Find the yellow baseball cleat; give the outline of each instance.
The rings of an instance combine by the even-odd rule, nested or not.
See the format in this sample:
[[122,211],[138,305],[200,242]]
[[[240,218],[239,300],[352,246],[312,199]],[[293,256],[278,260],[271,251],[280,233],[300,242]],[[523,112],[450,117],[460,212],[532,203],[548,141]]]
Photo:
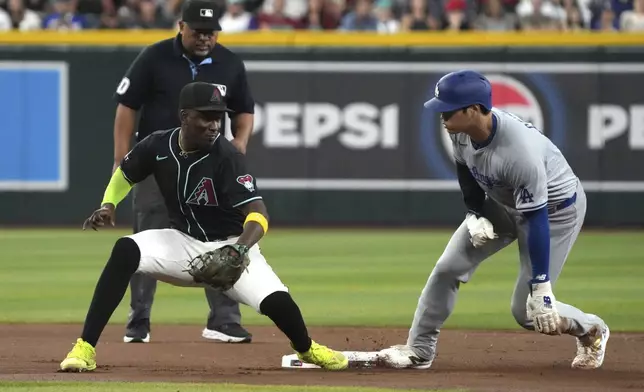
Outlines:
[[342,370],[347,368],[349,361],[343,353],[336,351],[312,341],[310,349],[304,353],[297,353],[298,358],[302,361],[320,366],[322,368],[329,370]]
[[80,338],[78,338],[76,343],[65,359],[60,363],[60,370],[66,372],[81,372],[96,370],[96,365],[95,356],[96,358],[95,348]]

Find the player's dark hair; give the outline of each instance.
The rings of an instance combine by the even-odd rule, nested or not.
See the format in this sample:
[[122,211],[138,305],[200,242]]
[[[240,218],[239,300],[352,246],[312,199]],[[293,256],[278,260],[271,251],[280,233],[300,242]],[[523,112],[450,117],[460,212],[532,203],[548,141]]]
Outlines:
[[486,108],[482,105],[479,104],[478,106],[482,114],[486,115],[490,113],[491,110],[490,110]]

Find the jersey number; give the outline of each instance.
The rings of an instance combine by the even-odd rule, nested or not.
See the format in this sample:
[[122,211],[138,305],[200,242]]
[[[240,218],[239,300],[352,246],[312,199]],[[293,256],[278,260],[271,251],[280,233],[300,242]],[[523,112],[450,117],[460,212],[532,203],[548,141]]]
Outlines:
[[125,77],[124,77],[119,84],[116,90],[117,94],[122,95],[128,90],[130,85],[130,81],[129,78]]

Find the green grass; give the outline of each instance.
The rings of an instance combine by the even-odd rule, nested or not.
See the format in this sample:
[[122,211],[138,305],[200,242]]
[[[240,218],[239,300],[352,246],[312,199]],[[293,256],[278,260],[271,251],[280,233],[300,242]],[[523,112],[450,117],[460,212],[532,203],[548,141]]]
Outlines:
[[[38,382],[10,383],[0,383],[0,389],[4,392],[109,392],[113,391],[124,392],[144,392],[148,391],[161,392],[278,392],[340,392],[344,391],[359,392],[403,392],[412,390],[369,388],[353,387],[331,387],[323,386],[319,387],[305,386],[266,386],[226,384],[150,383],[93,382],[89,383],[66,383],[52,382],[42,383]],[[441,390],[441,392],[457,392],[463,390]],[[417,388],[414,392],[420,392]]]
[[[274,230],[262,241],[263,253],[280,277],[289,287],[310,325],[332,325],[409,326],[422,286],[452,233],[447,231],[323,230]],[[99,232],[72,230],[0,230],[0,248],[3,252],[0,267],[0,322],[83,322],[95,284],[116,238],[127,232],[119,230],[106,230]],[[644,328],[644,289],[642,283],[644,272],[644,232],[586,232],[579,237],[555,290],[558,299],[573,304],[585,311],[601,315],[615,331],[635,331]],[[446,326],[453,328],[517,328],[508,308],[518,269],[516,245],[512,245],[479,266],[472,282],[462,287],[455,311]],[[204,324],[208,309],[202,290],[159,284],[152,315],[154,323]],[[243,306],[244,323],[248,325],[268,324],[270,320]],[[111,320],[115,323],[125,323],[129,301],[129,292]]]

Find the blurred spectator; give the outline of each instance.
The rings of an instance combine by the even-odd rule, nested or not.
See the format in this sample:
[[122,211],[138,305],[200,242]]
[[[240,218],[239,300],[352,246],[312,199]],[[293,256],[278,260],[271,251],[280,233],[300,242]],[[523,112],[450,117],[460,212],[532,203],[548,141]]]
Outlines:
[[400,29],[400,23],[395,19],[393,14],[392,5],[393,5],[391,0],[378,0],[375,7],[375,13],[378,20],[377,29],[378,33],[397,33]]
[[581,13],[577,7],[572,7],[566,10],[566,18],[565,29],[569,31],[579,31],[585,29],[585,24],[583,19]]
[[438,19],[432,16],[428,8],[426,0],[410,0],[409,9],[402,17],[401,24],[401,29],[404,31],[415,31],[438,30],[440,26]]
[[7,11],[0,10],[0,31],[4,31],[13,29],[17,29],[21,31],[36,30],[41,29],[41,22],[40,18],[36,12],[26,8],[23,0],[9,0],[7,4]]
[[[157,0],[161,3],[159,5],[161,8],[162,13],[167,20],[173,20],[173,25],[178,27],[178,23],[180,11],[181,7],[183,3],[183,0]],[[105,1],[110,1],[108,0],[102,0]],[[224,0],[222,0],[222,5],[223,3]]]
[[244,9],[244,0],[227,0],[227,5],[225,13],[220,19],[220,24],[224,33],[234,33],[257,29],[258,27],[257,19],[249,12]]
[[618,29],[615,26],[617,18],[616,19],[615,14],[612,8],[607,8],[602,11],[600,21],[599,30],[604,31],[614,31]]
[[[276,13],[276,8],[280,8],[280,13],[289,18],[293,20],[302,20],[307,14],[309,4],[309,0],[286,0],[286,2],[283,0],[264,0],[264,2],[261,13],[268,14],[268,15]],[[276,2],[281,3],[276,6]]]
[[44,15],[47,11],[49,7],[49,0],[25,0],[24,5],[25,3],[25,8],[36,12],[40,16]]
[[518,20],[515,14],[504,10],[501,0],[486,0],[484,2],[483,11],[476,19],[474,23],[474,29],[478,30],[493,31],[510,31],[518,29]]
[[138,13],[136,13],[134,27],[145,29],[168,29],[173,27],[174,21],[166,17],[161,8],[154,0],[142,0],[138,2]]
[[167,18],[162,9],[154,0],[128,0],[118,8],[116,15],[104,15],[103,20],[104,23],[115,23],[112,28],[143,29],[167,29],[172,27],[174,23],[173,19]]
[[[566,17],[566,23],[567,28],[572,29],[576,29],[579,27],[588,28],[590,25],[591,13],[590,8],[590,4],[592,0],[563,0],[563,6],[565,11]],[[575,28],[571,28],[572,25],[576,26]]]
[[637,31],[641,32],[644,31],[644,0],[634,0],[633,5],[633,11],[624,11],[620,16],[620,29],[624,31]]
[[356,0],[355,9],[344,16],[341,23],[340,29],[346,31],[377,31],[378,27],[378,19],[375,17],[371,1],[369,0]]
[[46,16],[43,22],[43,29],[60,30],[79,30],[87,28],[86,20],[84,16],[76,13],[76,5],[74,0],[53,0],[53,13]]
[[5,31],[13,29],[12,22],[11,24],[11,19],[6,11],[0,8],[0,31]]
[[448,30],[464,30],[469,29],[469,25],[466,18],[467,8],[467,4],[465,0],[448,0],[445,6],[445,13],[447,25],[446,28]]
[[548,0],[521,0],[517,7],[516,12],[520,19],[521,28],[525,30],[562,30],[565,17],[565,11]]
[[[620,26],[621,14],[625,11],[629,11],[633,9],[633,0],[591,0],[589,6],[592,12],[591,25],[591,29],[596,30],[617,30]],[[611,28],[606,24],[611,21],[613,28]]]
[[619,29],[621,16],[624,11],[630,11],[634,9],[634,0],[610,0],[610,7],[614,14],[614,20],[613,24],[615,29]]
[[260,28],[266,30],[293,30],[301,27],[300,23],[296,20],[290,17],[285,14],[285,0],[272,0],[272,12],[270,13],[265,12],[261,14],[258,19],[259,25]]
[[309,0],[308,15],[303,20],[303,24],[312,30],[333,30],[339,27],[344,6],[344,0]]

